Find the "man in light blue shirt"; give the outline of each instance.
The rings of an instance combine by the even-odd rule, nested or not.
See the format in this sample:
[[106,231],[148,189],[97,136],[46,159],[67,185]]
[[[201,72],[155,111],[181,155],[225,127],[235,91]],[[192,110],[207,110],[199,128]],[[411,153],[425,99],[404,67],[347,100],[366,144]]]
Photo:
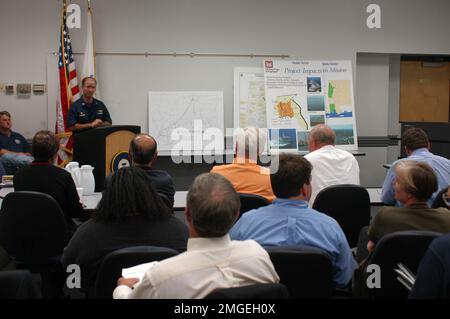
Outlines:
[[343,287],[347,285],[352,277],[356,264],[345,236],[341,228],[335,220],[328,216],[308,207],[308,201],[311,196],[311,176],[312,166],[306,159],[299,155],[287,154],[281,154],[278,159],[273,160],[271,170],[271,186],[276,198],[271,205],[247,212],[239,219],[230,231],[231,238],[237,240],[253,239],[263,246],[292,246],[303,245],[315,247],[326,251],[330,256],[333,267],[333,282],[336,287]]
[[438,190],[433,194],[428,202],[428,206],[431,207],[435,197],[440,190],[446,188],[450,183],[450,160],[440,156],[435,155],[429,151],[430,145],[427,134],[421,128],[410,128],[403,133],[402,140],[408,158],[397,160],[389,169],[383,185],[381,198],[384,203],[390,205],[403,206],[395,200],[394,184],[395,180],[395,167],[398,162],[407,160],[411,160],[425,162],[432,167],[436,175],[438,183]]

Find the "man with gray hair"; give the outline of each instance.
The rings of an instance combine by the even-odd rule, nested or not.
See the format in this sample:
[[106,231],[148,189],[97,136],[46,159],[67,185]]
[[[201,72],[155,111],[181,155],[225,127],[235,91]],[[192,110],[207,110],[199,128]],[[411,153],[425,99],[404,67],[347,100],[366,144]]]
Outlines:
[[272,191],[270,183],[270,173],[268,169],[257,164],[258,159],[264,148],[267,138],[265,132],[255,127],[248,127],[246,128],[239,128],[236,133],[236,151],[234,160],[232,164],[214,166],[211,172],[220,174],[228,179],[233,185],[237,192],[242,193],[253,194],[261,196],[271,202],[275,197]]
[[336,136],[334,131],[328,125],[320,124],[313,127],[310,132],[308,142],[309,154],[304,156],[313,166],[311,183],[312,187],[312,193],[309,204],[312,207],[317,194],[323,189],[329,186],[341,184],[360,184],[359,171],[359,167],[358,163],[353,155],[347,151],[336,148],[335,143]]
[[173,298],[178,299],[203,298],[216,289],[244,286],[261,283],[277,283],[279,279],[268,254],[258,243],[252,240],[242,241],[231,241],[228,233],[239,213],[240,205],[239,197],[230,182],[219,174],[205,173],[196,178],[188,193],[185,213],[189,228],[189,238],[186,252],[176,256],[153,264],[151,268],[145,273],[141,281],[137,278],[119,278],[113,297],[117,299],[151,299],[159,298],[166,299]]

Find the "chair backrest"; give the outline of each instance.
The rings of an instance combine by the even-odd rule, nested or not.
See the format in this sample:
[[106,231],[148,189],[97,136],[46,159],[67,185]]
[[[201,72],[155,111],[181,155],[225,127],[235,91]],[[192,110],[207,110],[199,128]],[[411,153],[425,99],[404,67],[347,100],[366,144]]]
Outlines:
[[154,261],[158,261],[178,255],[178,251],[170,248],[151,246],[136,246],[121,249],[111,252],[103,259],[98,272],[95,284],[95,290],[94,297],[97,299],[111,299],[112,295],[117,283],[117,279],[121,277],[122,269]]
[[355,258],[358,263],[360,263],[369,256],[369,251],[368,253],[367,245],[369,241],[368,231],[369,225],[362,227],[360,231],[357,245],[356,254]]
[[41,299],[42,297],[37,279],[33,277],[30,271],[26,270],[12,270],[8,271],[0,271],[0,299]]
[[265,206],[269,204],[269,201],[263,197],[258,195],[253,194],[239,193],[238,192],[240,199],[241,206],[240,210],[240,214],[239,219],[242,215],[242,214],[250,210],[259,208],[260,207]]
[[333,292],[332,271],[332,264],[329,255],[324,251],[318,248],[303,246],[282,246],[278,247],[265,247],[280,278],[280,283],[284,284],[288,289],[290,298],[330,298]]
[[265,284],[256,284],[245,286],[240,287],[224,288],[220,288],[215,290],[206,296],[205,299],[289,299],[289,294],[286,286],[280,283],[267,283]]
[[370,220],[370,198],[366,189],[358,185],[344,184],[330,186],[320,191],[315,200],[312,208],[335,219],[341,227],[347,238],[350,247],[356,247],[358,239],[359,232],[362,227],[369,224]]
[[381,275],[381,287],[370,289],[370,298],[407,298],[409,292],[397,279],[397,275],[393,268],[398,268],[397,264],[402,263],[407,267],[415,274],[417,274],[418,267],[429,245],[433,240],[441,235],[440,233],[425,231],[402,231],[393,233],[383,236],[376,246],[374,251],[369,260],[369,264],[375,264],[380,267]]
[[434,200],[432,204],[432,208],[437,208],[441,207],[448,208],[446,204],[444,202],[443,197],[442,199],[443,194],[447,192],[448,188],[448,187],[445,188],[439,191]]
[[0,216],[0,244],[8,253],[19,261],[28,264],[38,263],[56,255],[61,255],[68,239],[68,231],[66,222],[62,211],[58,203],[50,196],[43,193],[27,191],[18,191],[7,194],[3,201]]

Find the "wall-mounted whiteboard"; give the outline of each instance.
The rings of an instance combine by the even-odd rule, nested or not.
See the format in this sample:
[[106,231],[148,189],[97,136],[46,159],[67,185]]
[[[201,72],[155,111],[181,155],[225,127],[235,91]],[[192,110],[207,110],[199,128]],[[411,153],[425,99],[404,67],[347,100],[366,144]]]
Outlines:
[[[200,151],[206,150],[211,150],[212,144],[214,142],[214,151],[219,152],[224,152],[224,124],[223,91],[187,91],[183,92],[165,91],[150,91],[148,97],[148,121],[149,133],[158,141],[158,149],[164,152],[172,151],[175,147],[179,147],[180,142],[185,142],[183,150]],[[207,135],[211,132],[219,133],[223,136],[216,136],[214,141]]]
[[351,61],[313,61],[265,60],[262,68],[234,68],[234,127],[256,126],[262,128],[268,128],[270,151],[293,151],[308,152],[308,135],[312,126],[319,124],[326,124],[333,128],[336,133],[336,146],[343,149],[352,150],[358,150],[357,138]]

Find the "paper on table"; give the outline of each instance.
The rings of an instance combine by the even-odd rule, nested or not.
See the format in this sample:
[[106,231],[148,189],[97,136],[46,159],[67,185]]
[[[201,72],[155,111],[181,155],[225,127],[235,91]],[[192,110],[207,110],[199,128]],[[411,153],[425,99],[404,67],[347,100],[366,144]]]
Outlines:
[[152,262],[146,263],[131,267],[122,269],[122,277],[125,278],[139,278],[139,282],[137,283],[141,282],[143,277],[147,271],[155,265],[158,261],[154,261]]
[[401,263],[396,264],[400,268],[398,269],[393,268],[395,269],[394,270],[398,275],[397,280],[402,284],[409,290],[411,290],[415,282],[415,276],[406,266]]

